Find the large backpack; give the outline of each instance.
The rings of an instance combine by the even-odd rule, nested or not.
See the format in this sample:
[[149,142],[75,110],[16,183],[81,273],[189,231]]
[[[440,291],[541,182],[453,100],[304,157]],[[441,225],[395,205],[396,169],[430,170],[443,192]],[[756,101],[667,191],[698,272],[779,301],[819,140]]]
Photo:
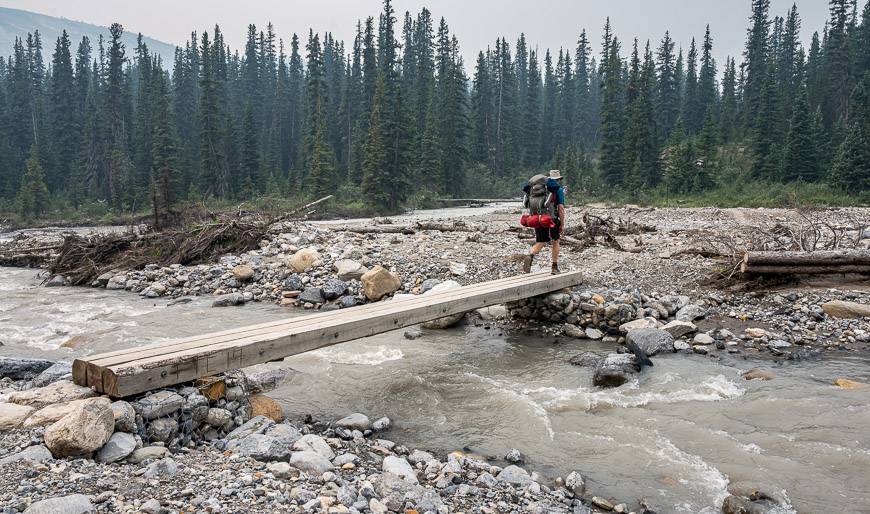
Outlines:
[[539,215],[546,214],[554,216],[555,211],[553,202],[551,197],[551,193],[547,187],[548,176],[539,174],[529,178],[529,183],[530,187],[527,201],[529,210],[532,215]]

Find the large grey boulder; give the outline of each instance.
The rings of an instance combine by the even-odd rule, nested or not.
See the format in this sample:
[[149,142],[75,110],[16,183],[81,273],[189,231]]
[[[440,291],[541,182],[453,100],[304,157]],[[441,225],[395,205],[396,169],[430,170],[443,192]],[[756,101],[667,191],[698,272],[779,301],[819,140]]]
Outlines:
[[0,459],[0,466],[1,466],[21,461],[28,461],[36,463],[44,462],[52,459],[53,457],[50,451],[43,445],[32,445],[19,452]]
[[274,421],[264,416],[255,416],[226,435],[225,440],[229,442],[237,439],[241,439],[252,434],[263,434],[270,428],[275,425]]
[[181,409],[185,401],[183,397],[176,393],[169,391],[158,391],[143,398],[137,401],[132,404],[133,408],[146,420],[150,420],[169,415]]
[[245,296],[241,293],[236,292],[218,296],[212,303],[212,307],[220,307],[235,306],[244,305],[245,301]]
[[306,434],[297,440],[293,445],[293,450],[302,452],[303,451],[312,451],[319,454],[325,458],[325,459],[332,460],[335,456],[333,451],[327,442],[320,436],[313,434]]
[[0,378],[10,378],[14,380],[23,380],[30,379],[37,376],[45,370],[51,367],[54,363],[53,361],[42,359],[0,357]]
[[28,507],[24,512],[26,514],[86,514],[96,512],[95,508],[87,496],[80,494],[74,494],[68,496],[51,498],[35,502]]
[[632,354],[617,354],[613,353],[608,355],[600,361],[595,370],[593,377],[593,384],[602,387],[616,387],[628,382],[638,372],[638,368],[635,362],[635,356]]
[[94,458],[97,462],[104,463],[110,463],[117,462],[129,456],[136,448],[136,440],[134,436],[128,433],[120,432],[115,432],[110,438],[108,442],[98,451]]
[[629,331],[626,336],[626,341],[627,345],[634,343],[649,357],[661,352],[673,352],[674,337],[666,331],[653,328],[644,328]]
[[695,304],[689,304],[679,309],[675,315],[676,320],[690,322],[707,316],[707,309]]
[[496,477],[497,481],[505,482],[515,486],[524,487],[532,483],[534,481],[526,470],[515,465],[510,465],[503,469]]
[[266,462],[287,460],[292,454],[291,443],[284,439],[274,437],[264,434],[252,434],[240,439],[235,439],[227,445],[227,449],[236,453],[253,458],[257,460]]
[[390,473],[401,478],[406,481],[414,484],[418,484],[418,479],[410,463],[404,458],[392,455],[384,458],[382,464],[382,470],[386,473]]
[[41,372],[34,380],[34,386],[38,387],[42,387],[61,380],[70,380],[72,375],[72,363],[64,361],[60,361],[53,364],[48,368]]
[[110,438],[114,430],[114,418],[112,413],[110,400],[104,397],[87,399],[74,410],[47,428],[44,435],[45,444],[56,458],[87,455],[103,447]]
[[336,426],[350,430],[358,430],[362,432],[371,428],[371,421],[366,415],[359,413],[353,413],[335,422]]
[[673,320],[662,327],[662,329],[672,335],[675,340],[695,332],[697,328],[693,323],[686,321]]
[[289,460],[289,464],[293,467],[311,474],[320,475],[333,469],[333,466],[329,459],[314,451],[299,451],[293,452]]

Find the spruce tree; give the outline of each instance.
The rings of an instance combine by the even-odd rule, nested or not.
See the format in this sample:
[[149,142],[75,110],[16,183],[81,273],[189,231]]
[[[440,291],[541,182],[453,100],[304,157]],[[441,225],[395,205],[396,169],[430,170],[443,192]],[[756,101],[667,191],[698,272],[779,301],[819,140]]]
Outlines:
[[717,66],[714,58],[712,54],[713,42],[709,26],[707,24],[702,50],[698,83],[698,110],[704,117],[711,107],[716,114],[717,110],[717,106],[718,94],[716,81],[717,71]]
[[79,145],[79,135],[77,95],[70,49],[71,44],[65,29],[57,40],[52,62],[52,74],[50,84],[50,114],[49,133],[51,137],[47,143],[50,149],[52,167],[47,176],[48,183],[55,190],[64,189],[71,177],[77,149]]
[[48,190],[45,183],[45,179],[42,167],[39,160],[39,154],[37,145],[33,144],[30,151],[30,155],[26,163],[26,168],[22,178],[18,197],[19,209],[20,214],[25,218],[29,219],[36,218],[45,213],[48,207]]
[[819,163],[821,156],[818,154],[813,125],[812,117],[809,109],[806,89],[801,88],[794,105],[793,112],[787,137],[784,145],[781,176],[783,180],[811,182],[816,181],[820,175]]
[[656,108],[659,132],[659,140],[663,142],[668,138],[676,123],[680,113],[679,94],[679,87],[676,75],[676,64],[674,52],[675,44],[671,38],[669,32],[666,32],[657,51],[657,64],[658,80],[657,87]]
[[605,69],[602,109],[602,140],[599,167],[602,178],[608,186],[617,186],[621,185],[626,173],[626,168],[623,139],[625,128],[624,93],[622,83],[622,68],[617,38],[614,37],[610,43],[610,49],[611,53]]
[[870,191],[870,142],[861,123],[850,123],[846,137],[839,147],[831,168],[830,181],[833,186],[851,193],[865,193]]
[[175,136],[171,121],[170,100],[169,88],[166,82],[163,71],[158,65],[152,79],[153,109],[150,114],[151,118],[151,168],[150,196],[155,228],[159,229],[164,225],[165,219],[177,196],[178,179],[177,148]]
[[695,41],[693,37],[690,47],[687,59],[686,81],[683,98],[682,115],[687,130],[690,135],[694,135],[700,132],[704,113],[701,110],[701,102],[699,92],[699,88],[697,68],[697,50]]

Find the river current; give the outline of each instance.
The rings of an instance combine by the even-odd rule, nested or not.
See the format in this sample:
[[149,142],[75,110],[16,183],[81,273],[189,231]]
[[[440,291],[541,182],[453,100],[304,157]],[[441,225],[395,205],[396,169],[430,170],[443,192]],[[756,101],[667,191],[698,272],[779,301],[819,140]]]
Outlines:
[[[407,341],[400,330],[290,358],[276,365],[295,369],[288,382],[269,394],[281,402],[291,420],[309,415],[328,421],[356,411],[395,420],[389,437],[408,446],[443,453],[460,449],[497,458],[513,447],[526,454],[526,466],[551,478],[577,470],[587,477],[587,490],[596,495],[632,501],[645,498],[660,512],[718,513],[729,489],[746,492],[758,489],[782,500],[782,513],[870,512],[870,388],[844,390],[831,385],[838,376],[870,383],[870,359],[849,353],[816,361],[778,366],[738,359],[718,361],[699,355],[663,355],[634,382],[609,391],[592,387],[590,370],[570,365],[567,359],[584,350],[611,350],[605,344],[510,333],[496,327],[465,325],[450,330],[424,331],[421,338]],[[207,297],[171,306],[167,300],[145,300],[129,292],[82,288],[42,288],[39,271],[0,267],[0,356],[38,356],[70,360],[78,356],[297,315],[295,311],[273,305],[251,304],[237,308],[213,309]],[[739,374],[760,365],[777,375],[772,381],[745,381]]]

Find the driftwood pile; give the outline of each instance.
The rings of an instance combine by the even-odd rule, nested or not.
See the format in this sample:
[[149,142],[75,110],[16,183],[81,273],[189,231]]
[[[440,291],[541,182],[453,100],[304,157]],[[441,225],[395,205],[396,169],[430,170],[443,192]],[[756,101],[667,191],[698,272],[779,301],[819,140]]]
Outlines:
[[[656,232],[656,227],[639,223],[628,219],[597,216],[584,211],[578,223],[567,226],[560,239],[561,244],[569,246],[576,250],[581,250],[595,246],[604,246],[621,252],[638,253],[642,250],[643,243],[639,237],[634,238],[634,247],[630,248],[623,245],[616,237],[620,236],[639,235],[645,233]],[[532,230],[520,227],[512,227],[508,230],[519,232],[519,239],[535,239]]]

